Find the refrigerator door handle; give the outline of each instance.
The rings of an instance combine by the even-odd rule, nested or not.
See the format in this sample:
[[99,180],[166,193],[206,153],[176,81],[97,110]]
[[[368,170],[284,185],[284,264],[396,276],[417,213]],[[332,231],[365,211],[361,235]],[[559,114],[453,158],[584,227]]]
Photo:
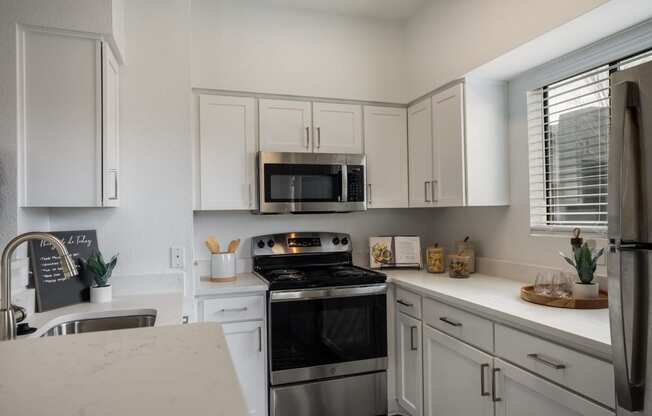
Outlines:
[[645,304],[641,283],[647,280],[647,253],[625,242],[647,241],[647,221],[642,192],[641,146],[639,131],[640,106],[638,84],[631,81],[617,83],[613,88],[612,103],[613,121],[609,146],[608,211],[609,238],[611,243],[608,262],[610,317],[613,363],[618,404],[623,408],[630,411],[642,410],[644,401],[646,332],[642,321],[645,312],[642,308]]

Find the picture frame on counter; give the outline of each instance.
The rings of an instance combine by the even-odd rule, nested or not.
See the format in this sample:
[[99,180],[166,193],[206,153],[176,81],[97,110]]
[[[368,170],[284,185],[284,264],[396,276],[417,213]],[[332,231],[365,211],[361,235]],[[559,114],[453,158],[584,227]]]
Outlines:
[[420,236],[375,236],[369,238],[370,268],[374,269],[393,268],[405,268],[422,269],[422,264]]

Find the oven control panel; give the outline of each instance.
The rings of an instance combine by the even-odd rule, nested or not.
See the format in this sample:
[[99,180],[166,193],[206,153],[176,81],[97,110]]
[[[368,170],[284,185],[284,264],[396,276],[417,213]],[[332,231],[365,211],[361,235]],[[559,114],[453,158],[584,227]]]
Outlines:
[[295,232],[293,233],[288,233],[264,235],[252,237],[252,256],[259,256],[313,253],[352,252],[352,247],[350,235],[345,233],[315,232]]

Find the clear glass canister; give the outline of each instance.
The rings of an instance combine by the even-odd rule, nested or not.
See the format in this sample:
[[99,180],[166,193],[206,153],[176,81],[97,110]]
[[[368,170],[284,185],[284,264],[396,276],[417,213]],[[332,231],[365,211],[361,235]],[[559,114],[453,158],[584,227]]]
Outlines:
[[429,246],[426,251],[427,255],[427,271],[431,273],[443,273],[445,270],[445,263],[444,252],[443,248],[436,245],[433,246]]
[[475,249],[473,243],[468,241],[457,241],[455,244],[455,252],[460,255],[464,255],[470,257],[469,268],[469,273],[475,273]]
[[470,266],[471,260],[470,256],[464,255],[449,255],[448,260],[449,258],[449,276],[453,278],[468,278],[470,275]]

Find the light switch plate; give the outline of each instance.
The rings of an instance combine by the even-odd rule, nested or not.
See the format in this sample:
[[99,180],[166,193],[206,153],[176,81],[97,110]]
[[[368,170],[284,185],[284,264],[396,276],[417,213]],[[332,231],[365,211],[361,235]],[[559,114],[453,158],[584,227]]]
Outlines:
[[185,248],[177,246],[172,246],[170,249],[170,267],[172,268],[183,269],[185,265]]

